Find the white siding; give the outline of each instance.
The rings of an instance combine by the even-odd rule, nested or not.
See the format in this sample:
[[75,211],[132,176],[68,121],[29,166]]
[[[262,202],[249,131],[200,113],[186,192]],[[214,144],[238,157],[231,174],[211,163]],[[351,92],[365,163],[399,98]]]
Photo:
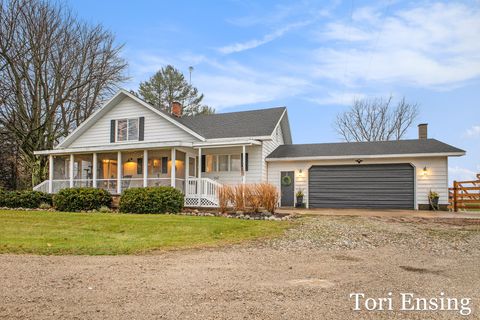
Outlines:
[[[410,163],[415,167],[416,175],[415,179],[416,183],[416,204],[428,204],[428,192],[431,190],[440,194],[439,204],[448,204],[448,162],[447,157],[432,157],[430,158],[424,158],[364,159],[363,164],[396,163]],[[350,165],[356,163],[352,160],[324,160],[320,161],[303,161],[271,162],[268,163],[268,182],[274,184],[280,191],[280,171],[295,171],[295,192],[302,189],[305,195],[304,201],[308,204],[308,171],[311,166],[316,165]],[[427,166],[427,175],[423,175],[423,168]]]
[[70,144],[69,148],[99,146],[110,145],[110,120],[115,119],[145,117],[145,123],[144,140],[138,143],[149,142],[185,141],[187,142],[198,141],[198,139],[183,130],[137,102],[130,98],[126,97],[83,133],[83,134]]
[[262,180],[263,182],[267,181],[268,170],[267,163],[265,160],[267,156],[271,153],[280,145],[284,144],[284,141],[282,129],[280,125],[279,125],[273,135],[273,139],[269,141],[263,141],[262,146]]
[[[257,183],[261,182],[262,172],[262,146],[249,146],[245,148],[249,158],[248,163],[249,165],[246,174],[246,183]],[[234,172],[212,172],[210,173],[202,172],[202,177],[214,179],[223,184],[238,184],[242,183],[241,171],[236,171]],[[217,155],[242,154],[242,147],[226,147],[222,148],[202,149],[202,155],[207,155],[212,154]]]

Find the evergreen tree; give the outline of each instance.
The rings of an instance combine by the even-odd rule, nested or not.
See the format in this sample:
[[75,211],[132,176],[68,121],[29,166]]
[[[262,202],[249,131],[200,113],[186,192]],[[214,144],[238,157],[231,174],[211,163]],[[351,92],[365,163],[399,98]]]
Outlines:
[[198,89],[189,84],[182,73],[171,65],[164,66],[147,81],[140,83],[138,94],[144,100],[152,105],[170,113],[172,104],[174,101],[181,103],[183,107],[183,115],[211,114],[215,112],[214,109],[202,104],[204,95],[198,92]]

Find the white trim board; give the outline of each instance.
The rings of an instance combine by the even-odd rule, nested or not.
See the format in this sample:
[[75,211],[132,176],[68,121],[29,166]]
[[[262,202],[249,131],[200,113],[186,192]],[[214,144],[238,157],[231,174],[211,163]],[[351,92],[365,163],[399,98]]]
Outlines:
[[266,161],[269,162],[296,161],[326,160],[347,159],[360,159],[389,158],[393,158],[416,157],[430,157],[457,156],[461,156],[465,155],[465,152],[451,152],[449,153],[427,153],[405,154],[386,154],[364,155],[358,155],[336,156],[321,156],[299,157],[271,158],[267,158]]

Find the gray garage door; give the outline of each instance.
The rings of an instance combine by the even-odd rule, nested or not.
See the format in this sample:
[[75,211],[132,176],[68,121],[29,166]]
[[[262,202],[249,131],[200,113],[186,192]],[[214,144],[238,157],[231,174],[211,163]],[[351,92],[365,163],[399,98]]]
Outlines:
[[312,166],[309,171],[309,206],[312,208],[387,208],[410,209],[414,209],[414,168],[409,164],[377,164],[379,165]]

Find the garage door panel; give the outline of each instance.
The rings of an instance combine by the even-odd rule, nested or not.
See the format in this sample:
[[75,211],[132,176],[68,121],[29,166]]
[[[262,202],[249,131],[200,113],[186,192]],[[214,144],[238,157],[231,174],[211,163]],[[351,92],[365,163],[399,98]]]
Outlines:
[[413,167],[409,164],[383,164],[378,165],[323,166],[314,166],[309,169],[309,206],[313,208],[319,207],[332,208],[399,208],[412,209],[414,205],[414,172]]

